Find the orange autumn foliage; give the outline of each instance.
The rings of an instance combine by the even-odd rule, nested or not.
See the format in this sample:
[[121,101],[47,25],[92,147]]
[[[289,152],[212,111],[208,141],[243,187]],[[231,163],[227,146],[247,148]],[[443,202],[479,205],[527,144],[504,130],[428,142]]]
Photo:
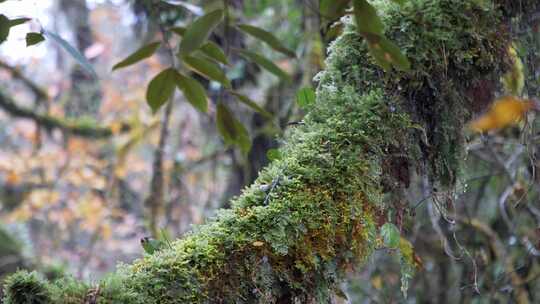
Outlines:
[[505,96],[495,101],[488,112],[470,123],[468,127],[477,132],[484,132],[501,129],[517,123],[523,119],[528,111],[536,107],[534,101],[528,100],[524,100],[514,96]]

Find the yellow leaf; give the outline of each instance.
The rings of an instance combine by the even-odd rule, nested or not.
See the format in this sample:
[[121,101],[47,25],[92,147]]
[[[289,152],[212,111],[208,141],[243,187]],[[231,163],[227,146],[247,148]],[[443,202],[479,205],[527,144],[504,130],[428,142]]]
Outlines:
[[371,279],[371,282],[374,288],[378,290],[380,290],[382,287],[383,282],[381,277],[379,274]]
[[417,268],[419,269],[423,269],[423,262],[422,260],[414,251],[413,245],[406,239],[402,237],[400,239],[400,243],[399,248],[403,257],[409,264],[413,265]]
[[13,170],[9,170],[7,176],[6,180],[6,184],[11,185],[15,185],[20,183],[21,179],[20,175],[16,172]]
[[254,241],[252,244],[253,246],[258,247],[263,246],[264,244],[264,242],[260,241]]
[[504,74],[501,80],[503,84],[506,93],[509,94],[520,95],[523,89],[525,78],[523,70],[524,70],[523,64],[521,60],[518,55],[514,45],[510,45],[508,49],[508,56],[512,62],[512,66],[508,72]]
[[523,119],[528,111],[534,107],[534,102],[530,100],[525,100],[512,96],[505,96],[495,101],[490,109],[487,113],[473,121],[469,125],[471,129],[477,132],[486,132],[492,130],[498,130],[517,123]]

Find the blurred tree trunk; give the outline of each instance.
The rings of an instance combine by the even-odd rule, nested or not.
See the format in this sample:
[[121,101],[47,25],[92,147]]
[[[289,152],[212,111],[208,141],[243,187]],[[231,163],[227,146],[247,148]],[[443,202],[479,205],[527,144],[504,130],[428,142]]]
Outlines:
[[[101,96],[100,89],[95,79],[81,68],[77,64],[70,72],[71,84],[70,96],[66,100],[65,108],[66,116],[77,117],[87,115],[95,117],[99,111]],[[59,7],[63,12],[69,26],[72,30],[75,38],[76,48],[83,54],[94,43],[89,16],[89,11],[86,0],[59,0]]]

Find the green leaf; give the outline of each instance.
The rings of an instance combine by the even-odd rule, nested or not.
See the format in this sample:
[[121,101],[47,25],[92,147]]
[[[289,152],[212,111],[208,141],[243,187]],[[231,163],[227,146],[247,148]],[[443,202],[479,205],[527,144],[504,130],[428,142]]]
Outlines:
[[204,12],[204,11],[201,7],[191,4],[190,3],[186,1],[174,0],[161,0],[169,4],[177,6],[180,6],[194,14],[198,16],[202,15]]
[[267,149],[266,155],[269,161],[271,161],[278,160],[282,158],[282,156],[281,152],[277,149],[269,149],[268,151]]
[[333,20],[337,19],[344,15],[346,9],[350,2],[350,0],[320,0],[319,10],[322,17],[326,19]]
[[153,55],[160,45],[160,42],[155,42],[151,43],[141,47],[124,59],[113,66],[112,71],[131,65],[137,62],[147,58]]
[[226,65],[228,64],[228,61],[226,56],[222,49],[215,43],[211,41],[207,41],[201,48],[201,52],[206,56],[218,62],[222,63]]
[[242,152],[242,153],[246,154],[250,151],[252,143],[247,130],[244,126],[240,121],[236,120],[235,124],[239,134],[240,134],[237,144],[240,148]]
[[147,237],[145,237],[140,240],[141,244],[141,245],[146,253],[151,254],[152,254],[164,248],[165,247],[165,243],[163,241]]
[[291,76],[289,75],[268,59],[256,53],[244,50],[238,50],[241,56],[256,63],[261,66],[268,71],[282,79],[287,82],[292,82]]
[[368,40],[369,51],[374,57],[377,63],[386,70],[390,70],[390,67],[393,66],[403,71],[409,71],[411,66],[411,65],[407,57],[402,54],[399,47],[385,37],[378,37],[378,39],[374,39]]
[[236,26],[244,32],[268,44],[271,48],[288,56],[294,58],[296,57],[296,54],[291,50],[285,47],[274,35],[267,31],[257,27],[245,24],[240,24]]
[[314,90],[310,87],[304,87],[297,92],[296,100],[298,104],[301,108],[305,108],[314,103],[316,99],[316,95]]
[[236,120],[230,111],[223,103],[219,103],[217,107],[217,114],[216,118],[217,126],[219,132],[222,136],[224,140],[227,144],[233,144],[237,140],[238,136],[237,131],[235,125],[235,120]]
[[188,55],[183,57],[182,58],[189,68],[206,78],[220,83],[227,88],[231,88],[231,83],[227,78],[225,74],[217,64],[209,60],[202,58]]
[[26,23],[26,22],[31,20],[30,18],[22,17],[21,18],[17,18],[13,19],[10,20],[9,23],[11,27]]
[[393,0],[391,1],[400,5],[406,4],[404,3],[408,0]]
[[395,249],[399,247],[400,243],[400,234],[399,230],[394,224],[390,223],[385,223],[381,228],[380,233],[386,247],[393,249]]
[[178,72],[173,68],[169,68],[162,71],[153,78],[150,82],[147,88],[146,96],[147,102],[151,108],[155,114],[163,104],[164,105],[171,97],[174,92]]
[[45,40],[45,39],[41,33],[40,33],[31,32],[26,34],[26,43],[27,47],[37,44]]
[[203,45],[203,44],[208,38],[213,29],[220,23],[223,17],[223,9],[218,9],[203,16],[197,19],[192,23],[189,26],[184,33],[183,38],[180,44],[179,50],[182,55],[187,55],[191,53]]
[[169,28],[171,29],[169,30],[176,34],[180,36],[181,37],[185,34],[186,30],[186,28],[182,26],[179,26],[175,27]]
[[[215,43],[211,41],[207,41],[200,47],[200,51],[206,56],[216,61],[224,64],[228,64],[228,61],[226,56],[220,46],[219,46]],[[179,27],[181,26],[177,27],[170,28],[171,31],[176,34],[182,37],[185,33],[186,30],[185,27]]]
[[382,22],[377,14],[376,9],[365,0],[353,0],[354,13],[357,27],[357,31],[363,35],[367,33],[382,36],[384,27]]
[[87,72],[97,79],[97,75],[94,69],[91,64],[86,58],[85,56],[81,54],[78,50],[69,44],[68,42],[58,35],[52,32],[48,31],[44,31],[45,36],[49,37],[71,55]]
[[510,95],[520,96],[523,90],[525,83],[524,67],[522,61],[517,53],[514,45],[508,46],[508,59],[512,64],[506,73],[502,76],[501,81],[503,85],[504,92]]
[[264,109],[260,106],[257,103],[246,96],[238,93],[236,92],[231,92],[239,101],[267,118],[271,118],[272,114]]
[[175,79],[177,87],[181,90],[184,96],[190,104],[191,104],[198,110],[205,113],[207,112],[208,105],[208,101],[204,87],[197,81],[191,78],[180,73],[176,73]]
[[250,150],[251,146],[251,142],[247,131],[243,125],[238,121],[230,111],[223,103],[219,103],[217,107],[217,127],[219,132],[223,138],[226,144],[231,144],[238,145],[242,151],[245,155]]
[[10,19],[4,15],[0,13],[0,43],[4,42],[7,38],[9,34],[11,27],[19,25],[31,20],[32,19],[26,18],[22,18]]
[[7,38],[8,37],[11,26],[9,21],[10,21],[5,15],[1,14],[0,15],[0,43],[4,42]]

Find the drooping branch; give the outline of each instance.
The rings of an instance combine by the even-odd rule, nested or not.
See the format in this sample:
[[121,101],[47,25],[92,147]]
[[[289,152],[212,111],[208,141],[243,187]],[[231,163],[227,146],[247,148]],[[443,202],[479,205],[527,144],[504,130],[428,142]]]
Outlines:
[[[504,58],[510,38],[503,30],[503,13],[489,3],[464,0],[409,0],[405,6],[384,3],[379,9],[387,26],[387,34],[411,60],[413,71],[384,74],[368,54],[366,45],[351,23],[332,46],[325,70],[318,77],[317,100],[302,123],[288,134],[281,158],[262,171],[257,180],[232,202],[232,209],[219,211],[217,217],[167,248],[124,266],[96,287],[84,286],[74,281],[44,282],[34,275],[19,273],[12,277],[6,288],[7,303],[23,303],[38,294],[44,303],[62,303],[68,298],[75,303],[84,303],[90,295],[93,301],[135,303],[327,303],[346,272],[367,259],[376,247],[379,228],[390,216],[388,211],[409,181],[409,169],[427,164],[431,180],[451,189],[456,177],[462,155],[461,134],[463,124],[475,102],[468,94],[479,83],[498,80],[506,65]],[[408,258],[403,252],[405,263],[412,263]]]
[[[83,122],[85,121],[70,120],[59,118],[44,114],[37,113],[33,110],[20,106],[10,97],[3,92],[0,91],[0,107],[7,112],[15,117],[31,119],[43,127],[50,130],[54,129],[58,129],[67,134],[96,139],[110,137],[115,134],[111,127],[101,127],[94,124]],[[119,132],[124,132],[129,131],[130,127],[128,124],[122,124],[119,129]]]
[[20,80],[22,83],[30,89],[39,101],[44,101],[48,100],[48,96],[46,91],[40,87],[33,81],[27,77],[17,68],[5,62],[0,60],[0,67],[10,72],[13,78]]

